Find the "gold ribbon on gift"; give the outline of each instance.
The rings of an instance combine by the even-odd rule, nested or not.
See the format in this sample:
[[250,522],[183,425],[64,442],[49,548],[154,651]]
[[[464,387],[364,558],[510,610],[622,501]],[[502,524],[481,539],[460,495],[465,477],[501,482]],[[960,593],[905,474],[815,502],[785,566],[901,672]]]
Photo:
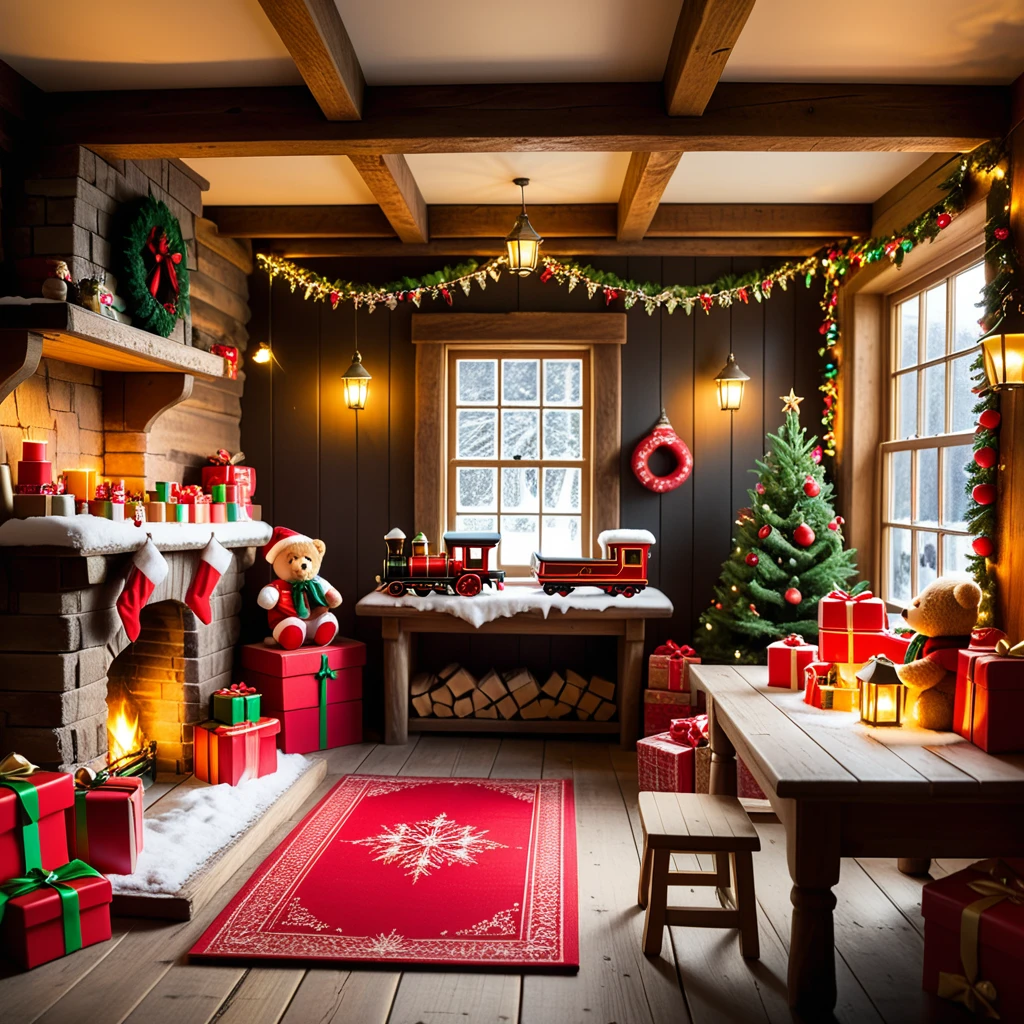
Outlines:
[[22,755],[15,753],[9,753],[0,762],[0,778],[8,779],[30,776],[40,769],[32,763]]
[[995,986],[989,981],[979,978],[980,923],[984,912],[1007,899],[1018,905],[1024,905],[1024,881],[1001,859],[991,859],[974,864],[972,869],[988,876],[968,883],[969,887],[983,897],[964,907],[961,915],[960,952],[963,975],[940,971],[938,985],[938,996],[962,1004],[971,1012],[983,1015],[991,1019],[1001,1019],[994,1005],[998,998]]
[[1021,641],[1016,644],[1011,646],[1006,638],[1002,638],[997,641],[995,648],[995,654],[1006,657],[1017,657],[1024,658],[1024,641]]

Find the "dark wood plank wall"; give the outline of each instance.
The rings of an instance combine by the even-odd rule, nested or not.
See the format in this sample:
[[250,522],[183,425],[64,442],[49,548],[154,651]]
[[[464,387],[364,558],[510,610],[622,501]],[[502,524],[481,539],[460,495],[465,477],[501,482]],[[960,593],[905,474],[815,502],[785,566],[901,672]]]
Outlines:
[[[652,623],[649,642],[690,639],[730,545],[736,510],[747,505],[753,462],[764,450],[764,434],[781,424],[781,396],[792,386],[804,397],[804,423],[818,426],[818,291],[800,285],[775,293],[770,301],[703,312],[647,315],[640,305],[629,311],[627,343],[622,351],[621,525],[652,530],[659,542],[652,550],[651,583],[667,593],[677,609],[672,620]],[[329,547],[323,573],[346,598],[339,615],[343,632],[369,643],[367,727],[380,728],[380,640],[377,620],[356,620],[352,606],[373,587],[384,554],[383,535],[392,525],[413,533],[414,347],[410,340],[412,306],[358,313],[358,342],[373,378],[366,410],[357,415],[343,407],[340,380],[352,354],[355,319],[352,310],[308,302],[278,281],[269,297],[266,276],[256,273],[251,289],[253,345],[270,339],[277,362],[273,367],[247,364],[242,427],[243,447],[259,475],[258,495],[266,519],[322,538]],[[476,672],[525,664],[539,674],[555,668],[614,676],[614,643],[592,639],[423,637],[419,649],[419,664],[432,669],[457,659]],[[602,298],[529,279],[505,277],[454,299],[455,311],[594,311],[605,308]],[[635,444],[653,427],[662,406],[694,455],[695,470],[685,485],[661,497],[645,490],[633,477],[628,464]],[[695,283],[757,267],[753,259],[644,257],[594,260],[601,267],[638,281]],[[309,261],[320,273],[380,282],[436,269],[436,260]],[[733,418],[717,409],[713,379],[731,350],[750,378],[741,410]],[[265,634],[265,620],[255,604],[255,587],[265,577],[258,566],[250,575],[246,633],[251,641]]]

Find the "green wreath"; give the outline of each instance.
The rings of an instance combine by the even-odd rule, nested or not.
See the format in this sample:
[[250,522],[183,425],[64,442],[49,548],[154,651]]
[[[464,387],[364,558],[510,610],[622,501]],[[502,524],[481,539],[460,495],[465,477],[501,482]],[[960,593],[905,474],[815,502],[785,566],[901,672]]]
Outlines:
[[186,249],[178,221],[164,202],[148,196],[140,201],[125,230],[122,249],[123,267],[121,290],[134,325],[164,337],[170,334],[177,318],[184,318],[189,309],[189,278]]

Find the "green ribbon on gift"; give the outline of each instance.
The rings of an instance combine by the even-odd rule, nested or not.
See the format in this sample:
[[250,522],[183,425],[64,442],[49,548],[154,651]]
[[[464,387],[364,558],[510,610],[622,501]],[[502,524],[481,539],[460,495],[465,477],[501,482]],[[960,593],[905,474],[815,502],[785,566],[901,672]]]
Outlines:
[[74,880],[102,876],[99,872],[81,860],[72,860],[68,864],[51,871],[35,868],[27,872],[26,876],[13,878],[0,884],[0,923],[8,901],[46,887],[54,888],[61,901],[61,910],[64,936],[65,956],[82,948],[81,919],[80,903],[78,891],[67,883]]
[[21,755],[11,753],[6,756],[0,764],[0,787],[9,788],[14,792],[20,809],[19,816],[22,820],[21,829],[23,858],[26,872],[41,868],[41,848],[38,822],[40,817],[39,794],[34,784],[27,779],[38,769]]
[[325,592],[321,583],[317,579],[294,581],[290,583],[291,593],[296,613],[300,619],[306,619],[310,617],[312,607],[328,607]]
[[320,669],[316,676],[319,682],[319,749],[326,749],[328,744],[327,717],[327,680],[337,678],[338,671],[330,668],[327,654],[322,654]]

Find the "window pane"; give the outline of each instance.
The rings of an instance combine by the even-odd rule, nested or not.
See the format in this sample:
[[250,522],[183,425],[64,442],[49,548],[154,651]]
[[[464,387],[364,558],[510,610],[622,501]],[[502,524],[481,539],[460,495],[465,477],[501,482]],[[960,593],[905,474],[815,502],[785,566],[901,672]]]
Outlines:
[[492,405],[497,403],[497,360],[476,360],[458,359],[457,364],[457,389],[458,405]]
[[543,511],[548,512],[578,512],[581,508],[581,471],[577,468],[544,468],[544,500]]
[[975,422],[974,406],[977,402],[977,398],[972,392],[972,385],[970,365],[974,358],[974,354],[950,361],[951,387],[950,431],[954,432],[974,429]]
[[945,378],[946,369],[945,364],[940,364],[923,370],[924,383],[923,392],[924,409],[923,422],[924,432],[923,436],[940,434],[945,432],[945,413],[946,409]]
[[965,529],[964,517],[968,502],[966,487],[968,477],[966,467],[972,456],[972,449],[969,445],[947,447],[942,449],[943,477],[943,498],[942,521],[944,525]]
[[457,414],[456,443],[456,459],[486,459],[495,458],[497,454],[497,410],[459,410]]
[[919,300],[918,296],[899,304],[898,310],[899,356],[899,367],[911,366],[918,362]]
[[889,473],[890,501],[889,516],[891,520],[909,523],[911,518],[911,453],[907,451],[893,453],[889,457]]
[[976,304],[980,301],[982,289],[985,283],[985,271],[982,263],[956,276],[954,286],[954,329],[953,348],[958,351],[971,347],[976,344],[982,333],[978,323],[981,311]]
[[537,459],[539,455],[538,429],[539,415],[538,410],[502,410],[502,428],[501,455],[502,459]]
[[915,453],[917,465],[917,513],[914,520],[919,523],[938,524],[938,454],[936,449],[922,449]]
[[934,581],[937,576],[937,534],[929,532],[917,532],[916,537],[917,581],[916,588],[917,594],[929,584]]
[[577,406],[582,404],[582,360],[576,359],[567,360],[544,360],[544,404],[551,405]]
[[535,467],[502,467],[501,512],[537,512],[539,508],[538,481],[539,470]]
[[460,467],[457,472],[457,489],[456,512],[495,512],[497,508],[496,494],[497,470],[493,468]]
[[539,360],[515,360],[507,359],[502,361],[502,403],[514,405],[539,405]]
[[542,549],[545,555],[558,555],[578,557],[582,554],[581,539],[581,521],[579,517],[571,516],[545,516],[543,520]]
[[582,459],[582,413],[578,411],[545,410],[543,426],[543,447],[545,459]]
[[477,532],[497,532],[498,526],[497,516],[465,515],[457,515],[455,519],[455,527],[456,531]]
[[925,298],[926,315],[925,336],[925,358],[929,360],[943,356],[946,351],[946,282],[942,283],[927,291]]
[[899,391],[899,408],[898,417],[899,429],[897,435],[898,439],[905,439],[917,436],[917,372],[912,372],[900,376],[898,385]]
[[970,546],[971,542],[968,536],[944,535],[942,539],[942,552],[943,556],[942,569],[942,575],[969,575],[969,568],[968,557],[973,553]]
[[533,554],[538,548],[539,516],[512,516],[502,515],[500,531],[502,535],[500,546],[500,561],[506,565],[529,565]]
[[908,603],[911,596],[911,557],[910,553],[911,531],[904,529],[889,529],[889,558],[887,599],[896,603]]

